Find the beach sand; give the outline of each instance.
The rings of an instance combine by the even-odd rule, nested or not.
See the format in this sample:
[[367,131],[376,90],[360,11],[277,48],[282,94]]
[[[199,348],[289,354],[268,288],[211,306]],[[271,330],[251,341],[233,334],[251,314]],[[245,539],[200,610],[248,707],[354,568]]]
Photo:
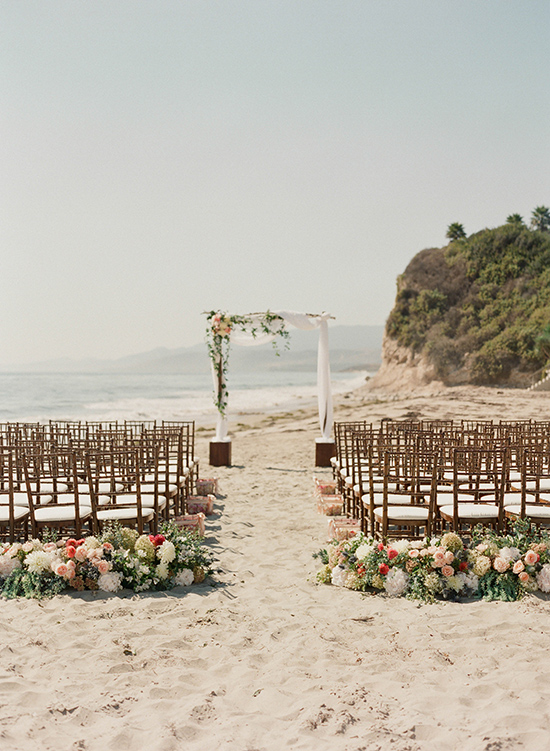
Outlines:
[[[1,601],[0,608],[2,629],[0,675],[0,749],[108,750],[273,751],[287,748],[320,751],[416,751],[441,747],[473,751],[550,748],[550,602],[546,596],[531,596],[517,603],[485,602],[420,604],[315,584],[316,563],[311,554],[325,544],[327,519],[317,514],[313,498],[313,474],[328,477],[330,472],[313,468],[317,415],[309,408],[291,415],[234,417],[233,468],[212,468],[207,465],[209,432],[199,432],[198,447],[203,477],[218,476],[221,489],[215,516],[207,518],[207,541],[217,555],[217,586],[206,584],[164,593],[115,595],[90,593],[58,596],[48,601]],[[434,418],[550,419],[550,395],[506,390],[431,387],[418,392],[385,394],[365,387],[336,401],[335,419]]]

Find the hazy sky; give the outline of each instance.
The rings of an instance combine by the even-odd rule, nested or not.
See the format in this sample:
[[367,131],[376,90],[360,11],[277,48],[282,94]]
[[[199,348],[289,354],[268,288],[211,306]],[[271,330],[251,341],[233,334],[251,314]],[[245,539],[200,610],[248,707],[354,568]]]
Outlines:
[[330,311],[340,324],[382,324],[393,306],[396,278],[419,249],[444,245],[448,223],[461,221],[468,233],[503,223],[515,211],[528,218],[535,205],[550,205],[550,3],[546,0],[103,0],[0,0],[0,178],[1,304],[0,364],[62,356],[116,357],[161,346],[178,347],[200,342],[204,331],[203,310],[221,308],[237,314],[281,308],[310,312]]

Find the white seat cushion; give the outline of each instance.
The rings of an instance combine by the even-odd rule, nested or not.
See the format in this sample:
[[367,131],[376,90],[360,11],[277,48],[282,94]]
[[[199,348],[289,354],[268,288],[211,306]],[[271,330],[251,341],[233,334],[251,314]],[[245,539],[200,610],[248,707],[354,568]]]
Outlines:
[[[458,504],[458,517],[462,519],[485,519],[498,518],[499,511],[497,507],[482,504],[464,503]],[[441,513],[451,517],[454,515],[453,505],[440,507]]]
[[[102,509],[97,512],[97,517],[99,521],[118,520],[133,520],[137,519],[137,510],[134,508],[121,508],[119,509],[112,508],[108,509]],[[154,512],[150,509],[143,509],[142,514],[143,520],[147,522],[152,520],[154,516]]]
[[[28,497],[26,492],[18,491],[13,493],[14,501],[14,505],[16,505],[24,508],[28,508]],[[36,505],[45,505],[51,502],[54,498],[50,495],[40,495],[39,497],[33,496],[33,503]],[[0,502],[3,504],[8,502],[8,495],[2,493],[0,496]]]
[[[526,516],[533,518],[550,519],[550,506],[546,506],[541,504],[526,504],[526,511],[525,509]],[[513,505],[506,507],[506,512],[517,516],[521,516],[521,504]]]
[[[550,477],[539,478],[539,482],[538,486],[539,490],[547,491],[550,490]],[[524,484],[527,490],[537,490],[537,481],[528,481]]]
[[504,507],[512,506],[514,505],[521,504],[521,493],[508,492],[504,494],[503,499],[503,503]]
[[[154,483],[149,483],[145,482],[140,484],[140,487],[142,494],[147,493],[149,494],[154,493]],[[168,496],[172,497],[178,493],[178,486],[171,484],[168,487]],[[159,482],[158,487],[158,491],[159,495],[166,496],[166,489],[164,484]]]
[[[50,522],[75,521],[75,508],[74,504],[64,505],[66,506],[53,504],[47,506],[43,506],[35,509],[35,518],[37,522],[44,523]],[[87,519],[91,514],[91,506],[79,505],[79,509],[80,519]]]
[[[453,504],[453,493],[446,492],[442,493],[438,492],[436,498],[436,504],[440,507]],[[467,503],[472,501],[472,495],[464,493],[457,493],[457,501],[460,503]]]
[[[411,506],[392,506],[388,511],[388,520],[395,521],[426,521],[428,517],[428,509],[424,507],[409,505]],[[383,509],[379,507],[374,510],[375,517],[380,521],[383,517]]]
[[[407,496],[398,494],[393,494],[389,493],[387,497],[387,501],[388,505],[403,505],[407,504]],[[374,493],[374,506],[383,506],[383,494],[379,493]],[[368,505],[370,502],[370,497],[368,493],[361,497],[363,502]]]
[[[14,506],[13,513],[13,517],[15,521],[19,521],[28,516],[30,511],[26,508],[19,506]],[[9,522],[10,518],[9,510],[9,506],[3,505],[3,503],[0,507],[0,523]]]
[[[40,482],[40,493],[54,493],[54,483],[51,481]],[[66,483],[59,481],[56,486],[57,492],[62,493],[67,492],[69,487]],[[31,482],[30,486],[33,491],[36,491],[37,487],[36,483]]]

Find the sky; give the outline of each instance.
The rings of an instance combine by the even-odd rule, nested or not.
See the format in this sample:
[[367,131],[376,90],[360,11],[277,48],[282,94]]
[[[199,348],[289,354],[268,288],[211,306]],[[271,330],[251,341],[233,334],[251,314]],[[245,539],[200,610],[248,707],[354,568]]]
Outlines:
[[535,206],[550,205],[550,90],[550,2],[542,0],[223,0],[0,0],[0,365],[64,357],[115,358],[160,347],[177,348],[203,340],[206,310],[218,309],[238,314],[283,309],[314,313],[329,311],[339,325],[383,325],[393,306],[397,279],[418,250],[445,245],[448,224],[460,221],[468,234],[503,223],[515,211],[528,220]]

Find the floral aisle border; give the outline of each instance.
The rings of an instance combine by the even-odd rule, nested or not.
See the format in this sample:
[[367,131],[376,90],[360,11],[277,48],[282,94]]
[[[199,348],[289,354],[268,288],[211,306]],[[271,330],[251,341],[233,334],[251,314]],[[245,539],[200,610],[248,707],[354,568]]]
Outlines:
[[529,524],[521,521],[516,523],[513,534],[500,536],[485,529],[476,529],[470,543],[465,544],[459,536],[453,533],[421,541],[399,540],[386,545],[362,535],[343,541],[332,541],[330,547],[315,554],[325,565],[316,575],[319,582],[361,591],[371,591],[394,597],[403,596],[432,603],[435,599],[458,599],[462,596],[471,596],[488,600],[515,601],[530,591],[550,592],[550,537]]
[[78,540],[72,539],[43,541],[35,539],[22,543],[0,544],[0,595],[7,598],[21,597],[38,598],[52,596],[67,590],[99,590],[113,593],[125,588],[139,592],[149,590],[166,590],[178,586],[186,586],[204,581],[212,572],[213,557],[203,546],[198,536],[190,532],[184,532],[173,523],[164,523],[161,535],[139,535],[135,530],[113,523],[98,537],[91,536]]
[[254,338],[261,336],[274,337],[272,344],[277,355],[279,354],[277,338],[284,339],[287,348],[290,334],[282,317],[269,311],[245,315],[230,315],[226,312],[216,311],[205,312],[207,318],[206,335],[206,341],[213,371],[215,384],[214,395],[214,403],[221,417],[225,419],[228,400],[227,379],[231,332],[238,331],[249,334]]

